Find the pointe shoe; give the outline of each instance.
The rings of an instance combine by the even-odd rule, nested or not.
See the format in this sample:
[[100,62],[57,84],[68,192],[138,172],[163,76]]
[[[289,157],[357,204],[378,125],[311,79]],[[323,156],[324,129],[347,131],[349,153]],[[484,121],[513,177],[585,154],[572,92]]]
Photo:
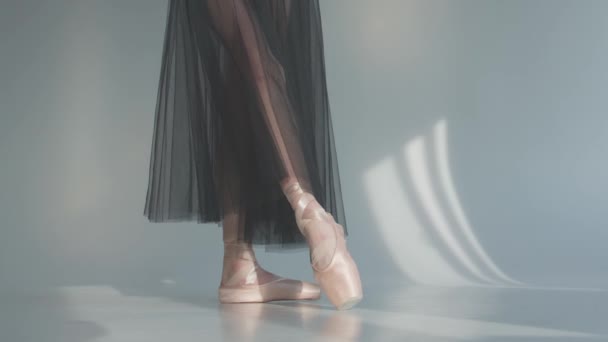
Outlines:
[[331,303],[339,310],[346,310],[351,308],[359,302],[363,296],[359,272],[355,263],[347,249],[343,226],[336,222],[331,214],[325,211],[311,194],[303,192],[297,183],[290,187],[289,193],[293,196],[294,193],[301,192],[296,201],[296,221],[298,226],[310,243],[316,240],[310,248],[310,260],[314,275],[321,288],[326,294]]
[[234,273],[231,274],[230,278],[222,281],[218,289],[219,301],[222,303],[259,303],[280,300],[315,300],[320,298],[320,289],[318,285],[312,283],[281,277],[265,270],[258,263],[253,256],[253,252],[244,254],[240,251],[242,255],[237,257],[229,256],[225,258],[224,262],[236,264]]

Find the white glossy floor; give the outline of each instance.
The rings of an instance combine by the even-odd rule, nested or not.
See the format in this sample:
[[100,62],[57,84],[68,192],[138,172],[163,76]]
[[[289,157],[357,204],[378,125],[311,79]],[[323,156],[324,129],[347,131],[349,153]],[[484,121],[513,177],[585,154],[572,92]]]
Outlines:
[[182,295],[168,291],[135,291],[121,292],[111,287],[98,286],[66,287],[36,294],[22,295],[2,294],[0,301],[0,342],[39,341],[44,342],[119,341],[180,341],[453,341],[608,341],[608,292],[603,290],[522,288],[442,288],[404,286],[400,289],[379,288],[365,288],[365,300],[354,309],[341,312],[333,310],[325,299],[313,302],[279,302],[264,304],[223,305],[218,303],[212,290],[194,295]]

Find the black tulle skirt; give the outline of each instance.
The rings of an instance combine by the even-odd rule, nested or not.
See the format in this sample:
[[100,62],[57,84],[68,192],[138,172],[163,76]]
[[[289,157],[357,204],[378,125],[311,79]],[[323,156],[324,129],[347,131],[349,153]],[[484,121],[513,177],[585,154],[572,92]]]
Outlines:
[[225,215],[237,213],[242,219],[240,238],[248,242],[281,248],[302,246],[305,241],[296,224],[293,210],[283,193],[279,182],[287,177],[296,177],[304,189],[313,193],[321,205],[347,230],[327,92],[320,8],[317,0],[170,0],[168,12],[150,160],[149,177],[144,213],[151,222],[189,221],[222,223]]

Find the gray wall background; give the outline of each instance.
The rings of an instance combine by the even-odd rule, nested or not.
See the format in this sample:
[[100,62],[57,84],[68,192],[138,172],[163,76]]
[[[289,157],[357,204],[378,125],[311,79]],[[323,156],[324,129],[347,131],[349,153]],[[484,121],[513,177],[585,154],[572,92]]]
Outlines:
[[[608,287],[606,208],[608,201],[608,124],[606,92],[608,85],[608,3],[604,1],[527,0],[497,1],[400,0],[364,1],[322,0],[328,82],[350,235],[349,246],[361,269],[365,287],[387,279],[441,285],[521,282],[529,286]],[[5,1],[0,6],[0,290],[25,290],[70,285],[108,285],[124,290],[140,288],[195,291],[217,287],[221,270],[221,230],[216,224],[148,224],[143,214],[156,93],[166,12],[166,0],[35,0]],[[268,254],[259,249],[261,263],[275,273],[312,280],[306,250]]]

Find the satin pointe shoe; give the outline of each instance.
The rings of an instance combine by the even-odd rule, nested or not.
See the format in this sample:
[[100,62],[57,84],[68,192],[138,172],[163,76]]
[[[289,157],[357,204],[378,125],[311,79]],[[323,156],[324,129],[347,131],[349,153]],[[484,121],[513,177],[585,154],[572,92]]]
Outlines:
[[220,303],[257,303],[281,300],[314,300],[320,298],[320,289],[318,285],[312,283],[281,277],[265,270],[259,265],[251,248],[246,245],[238,243],[225,243],[224,260],[224,267],[221,284],[218,289]]
[[331,303],[339,310],[346,310],[351,308],[359,302],[363,297],[360,277],[358,269],[353,259],[347,249],[343,226],[334,221],[334,217],[323,208],[316,200],[312,194],[303,191],[297,182],[287,188],[288,198],[294,199],[296,221],[298,226],[309,243],[310,249],[310,260],[315,278]]

